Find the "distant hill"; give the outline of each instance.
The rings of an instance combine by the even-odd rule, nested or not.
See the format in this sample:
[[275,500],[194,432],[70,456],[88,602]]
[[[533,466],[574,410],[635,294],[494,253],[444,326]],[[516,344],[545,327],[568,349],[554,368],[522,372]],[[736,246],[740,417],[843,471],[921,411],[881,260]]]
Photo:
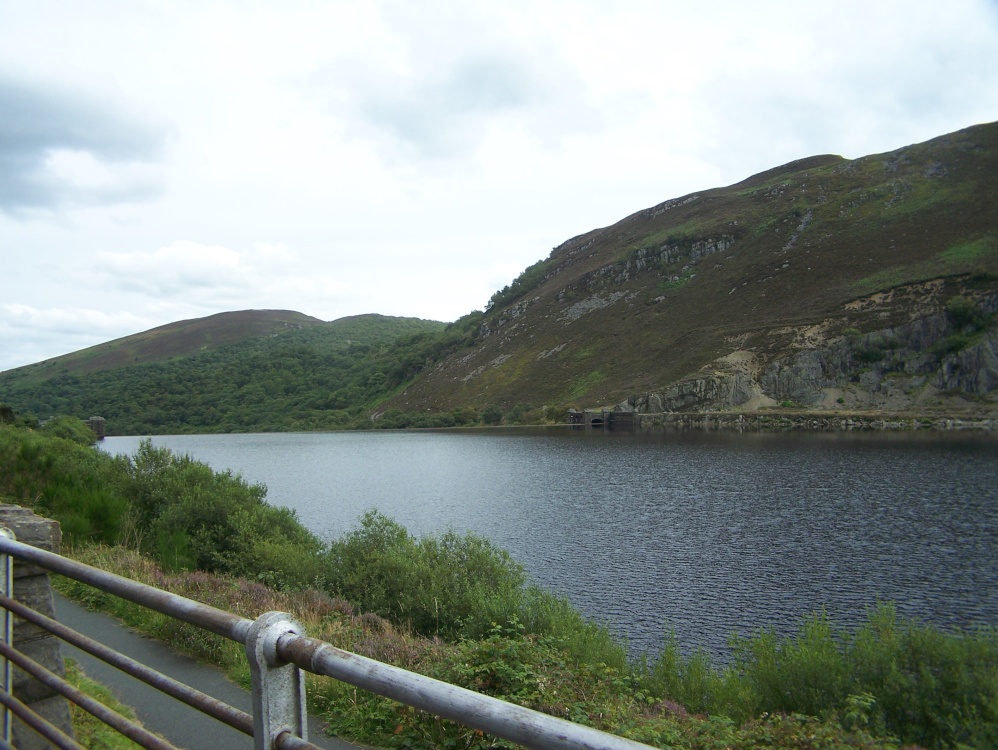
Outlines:
[[337,428],[358,420],[369,425],[362,406],[412,376],[413,361],[399,362],[399,353],[408,351],[406,342],[418,348],[427,336],[432,339],[447,326],[441,322],[370,314],[347,317],[326,323],[293,311],[242,311],[171,324],[37,364],[0,373],[0,399],[20,413],[44,417],[55,414],[98,415],[106,418],[108,434],[132,434]]
[[0,375],[0,399],[21,413],[104,415],[110,434],[310,429],[370,426],[436,426],[541,416],[562,418],[567,408],[610,407],[647,412],[796,408],[995,414],[998,393],[998,123],[977,126],[892,152],[850,160],[830,155],[803,158],[730,185],[675,198],[567,240],[493,296],[485,313],[474,311],[453,324],[369,315],[326,323],[286,310],[241,312],[173,324]]
[[321,320],[296,312],[281,310],[250,310],[237,312],[226,312],[206,317],[172,323],[18,369],[20,376],[48,378],[56,373],[79,375],[108,369],[160,362],[174,358],[191,356],[203,351],[237,343],[244,340],[324,324]]

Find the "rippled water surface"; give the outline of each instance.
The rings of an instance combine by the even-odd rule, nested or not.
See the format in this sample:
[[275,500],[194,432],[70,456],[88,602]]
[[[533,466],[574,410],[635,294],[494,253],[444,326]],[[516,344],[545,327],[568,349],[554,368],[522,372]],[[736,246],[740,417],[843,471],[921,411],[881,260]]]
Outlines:
[[[878,598],[897,602],[902,612],[939,625],[998,624],[998,442],[985,438],[834,434],[631,433],[559,430],[270,434],[153,437],[153,442],[267,485],[269,502],[294,508],[303,522],[319,535],[330,539],[356,527],[358,516],[375,507],[421,535],[450,528],[484,535],[511,552],[539,583],[568,596],[577,606],[629,640],[634,652],[658,650],[664,627],[672,627],[684,646],[703,644],[723,658],[727,636],[773,625],[782,633],[794,629],[802,616],[823,608],[836,623],[854,625]],[[107,451],[132,453],[140,438],[119,437],[105,440]]]

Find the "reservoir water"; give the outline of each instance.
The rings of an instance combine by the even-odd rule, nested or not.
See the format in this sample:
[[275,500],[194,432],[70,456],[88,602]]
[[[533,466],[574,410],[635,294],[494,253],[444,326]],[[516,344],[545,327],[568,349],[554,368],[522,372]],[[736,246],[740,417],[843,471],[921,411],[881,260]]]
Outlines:
[[[946,628],[998,623],[998,441],[988,437],[835,433],[637,433],[550,429],[157,436],[151,442],[267,485],[269,503],[295,508],[302,523],[327,540],[355,528],[362,513],[375,507],[419,536],[449,529],[475,532],[511,552],[537,583],[565,595],[587,615],[608,625],[636,653],[658,651],[665,628],[672,628],[685,649],[702,644],[723,660],[729,635],[773,626],[781,634],[794,631],[804,616],[822,609],[836,625],[855,626],[878,600],[896,601],[900,613]],[[140,437],[111,437],[102,446],[111,453],[134,453]]]

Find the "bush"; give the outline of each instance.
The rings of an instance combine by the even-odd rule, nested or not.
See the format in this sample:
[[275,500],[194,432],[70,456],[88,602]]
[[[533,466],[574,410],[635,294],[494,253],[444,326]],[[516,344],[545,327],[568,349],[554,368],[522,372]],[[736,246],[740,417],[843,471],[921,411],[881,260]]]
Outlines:
[[858,350],[854,352],[854,357],[858,362],[866,364],[872,364],[881,361],[885,355],[884,349],[880,346],[876,345],[871,345],[870,347]]
[[962,297],[953,297],[947,304],[946,311],[948,319],[959,332],[975,332],[985,328],[991,317],[972,301]]
[[525,574],[521,566],[505,552],[481,537],[453,532],[417,540],[401,525],[377,511],[370,511],[362,517],[360,527],[331,544],[329,578],[337,593],[365,610],[412,627],[417,633],[449,637],[474,637],[486,632],[496,623],[503,624],[519,613]]
[[830,624],[823,614],[806,619],[796,637],[779,639],[773,631],[762,632],[751,638],[732,638],[734,669],[748,685],[755,705],[748,707],[748,715],[755,715],[760,711],[797,713],[818,717],[829,706],[842,706],[848,691],[848,667],[833,634]]
[[483,423],[487,425],[499,425],[501,422],[503,417],[503,413],[500,407],[495,404],[488,404],[482,411],[481,415]]
[[81,445],[89,446],[96,443],[96,437],[93,431],[81,420],[75,417],[60,416],[49,420],[43,424],[41,430],[44,434],[68,440]]
[[129,484],[128,489],[140,528],[144,533],[143,549],[170,569],[193,569],[253,576],[261,572],[261,564],[280,565],[281,578],[289,584],[307,584],[309,580],[296,580],[296,575],[311,575],[315,568],[291,574],[292,566],[283,565],[274,558],[274,548],[298,548],[297,560],[303,553],[318,557],[323,549],[322,542],[302,526],[293,510],[268,505],[265,501],[266,488],[258,484],[251,485],[229,472],[215,472],[208,465],[151,445],[150,441],[143,441],[133,459],[128,462]]
[[947,633],[909,621],[899,620],[894,605],[883,604],[870,612],[866,622],[848,641],[845,654],[849,665],[851,694],[867,693],[875,697],[877,716],[889,730],[906,741],[929,747],[952,747],[960,744],[972,747],[998,747],[998,630],[989,629],[966,632]]
[[[0,425],[0,495],[5,495],[20,504],[60,521],[66,546],[92,542],[115,543],[129,520],[129,503],[121,491],[121,463],[77,440],[56,436],[51,432],[38,432],[7,425]],[[89,429],[79,424],[93,440]]]

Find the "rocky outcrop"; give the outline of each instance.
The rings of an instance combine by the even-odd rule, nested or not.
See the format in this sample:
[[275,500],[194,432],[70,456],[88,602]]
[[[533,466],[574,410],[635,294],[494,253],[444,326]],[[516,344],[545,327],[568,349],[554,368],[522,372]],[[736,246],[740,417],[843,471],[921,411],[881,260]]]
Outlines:
[[[809,408],[849,408],[912,409],[936,404],[945,399],[998,400],[998,327],[992,323],[986,329],[974,324],[963,324],[948,312],[936,312],[904,324],[866,333],[847,329],[819,344],[765,361],[752,351],[736,351],[720,359],[705,370],[653,393],[632,397],[617,407],[644,413],[654,413],[740,409],[747,410],[779,404]],[[993,318],[998,298],[979,299],[980,321]]]

